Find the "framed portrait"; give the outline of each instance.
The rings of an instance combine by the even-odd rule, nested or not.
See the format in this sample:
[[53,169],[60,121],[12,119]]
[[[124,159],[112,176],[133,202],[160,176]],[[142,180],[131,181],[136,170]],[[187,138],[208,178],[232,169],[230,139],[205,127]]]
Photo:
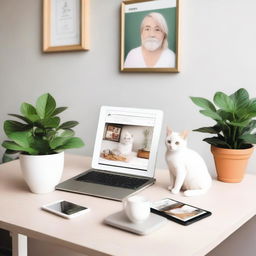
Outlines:
[[121,133],[122,129],[122,126],[112,124],[108,124],[107,123],[106,128],[104,139],[107,140],[113,141],[115,142],[119,142],[120,140]]
[[123,1],[121,5],[121,36],[120,71],[125,72],[179,72],[179,0],[131,0],[127,1]]
[[89,0],[43,0],[43,51],[46,52],[70,51],[85,50],[89,50]]

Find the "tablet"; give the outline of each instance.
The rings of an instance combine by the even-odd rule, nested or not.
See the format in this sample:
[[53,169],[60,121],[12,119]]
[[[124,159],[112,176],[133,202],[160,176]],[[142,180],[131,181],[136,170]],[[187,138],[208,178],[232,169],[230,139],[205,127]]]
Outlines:
[[166,198],[159,201],[152,203],[151,208],[151,212],[162,216],[167,218],[168,219],[176,222],[183,225],[188,225],[207,217],[211,215],[212,213],[206,210],[193,206],[168,198]]

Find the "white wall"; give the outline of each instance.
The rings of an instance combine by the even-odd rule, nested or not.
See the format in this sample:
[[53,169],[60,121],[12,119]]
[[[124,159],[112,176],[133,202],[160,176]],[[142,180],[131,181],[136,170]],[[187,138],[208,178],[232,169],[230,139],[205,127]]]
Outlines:
[[[165,127],[168,123],[175,130],[192,129],[213,123],[198,113],[198,108],[190,101],[189,96],[199,96],[211,98],[216,91],[221,90],[230,93],[243,86],[255,97],[255,81],[256,37],[255,30],[256,18],[255,14],[256,4],[254,0],[243,1],[239,0],[181,0],[181,57],[181,72],[177,74],[163,74],[119,73],[119,32],[120,22],[119,18],[120,0],[103,1],[97,0],[91,0],[91,51],[84,52],[50,53],[46,54],[41,52],[42,36],[42,0],[1,0],[0,6],[0,124],[7,118],[7,113],[18,113],[20,104],[24,101],[34,103],[37,97],[45,92],[49,92],[56,98],[59,105],[69,106],[68,110],[62,114],[64,120],[77,120],[81,123],[76,129],[77,135],[82,137],[87,145],[83,148],[71,152],[88,155],[92,154],[100,105],[124,106],[162,109],[165,114],[163,129],[159,152],[158,167],[166,167],[164,160],[164,145]],[[190,146],[200,152],[206,160],[213,174],[214,167],[208,144],[200,140],[205,136],[192,132],[189,141]],[[0,134],[0,141],[5,140],[5,135],[1,129]],[[251,161],[251,171],[256,158],[256,154]]]
[[[8,118],[6,113],[17,113],[23,100],[34,104],[36,97],[48,91],[56,98],[59,105],[69,106],[68,110],[63,115],[63,120],[76,120],[81,123],[76,130],[78,135],[84,139],[86,146],[82,149],[71,151],[84,155],[92,154],[99,110],[101,105],[125,106],[162,109],[165,113],[164,124],[159,152],[158,167],[166,167],[164,160],[164,145],[165,127],[168,123],[174,130],[191,129],[212,124],[208,119],[200,115],[196,106],[191,103],[189,96],[199,96],[211,98],[216,91],[221,90],[227,93],[231,93],[241,87],[245,87],[256,98],[255,86],[256,82],[255,70],[256,48],[256,35],[255,31],[256,17],[256,0],[250,0],[181,0],[181,57],[181,72],[177,74],[151,74],[119,73],[119,30],[120,26],[119,13],[121,0],[91,0],[91,50],[86,52],[51,53],[47,54],[41,52],[42,36],[42,0],[0,0],[0,124]],[[191,133],[189,141],[190,146],[200,152],[206,160],[213,175],[214,167],[208,144],[201,141],[204,136],[196,133]],[[256,152],[250,162],[249,172],[255,172]],[[5,139],[4,133],[0,129],[0,142]],[[0,155],[4,152],[1,148]]]

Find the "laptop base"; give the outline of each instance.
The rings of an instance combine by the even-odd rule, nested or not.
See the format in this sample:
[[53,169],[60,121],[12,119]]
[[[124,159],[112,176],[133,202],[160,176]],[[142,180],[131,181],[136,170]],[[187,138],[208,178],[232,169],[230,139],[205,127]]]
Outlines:
[[[118,201],[122,201],[125,198],[142,190],[151,185],[155,182],[155,178],[147,178],[148,180],[146,183],[136,189],[132,189],[116,187],[111,186],[80,181],[78,179],[86,173],[91,171],[94,169],[90,169],[76,176],[57,185],[55,189],[65,191],[76,193],[89,195],[99,197],[105,198]],[[128,177],[132,177],[133,176],[127,175]],[[101,172],[103,172],[100,170],[95,170]],[[143,179],[145,178],[144,176]]]

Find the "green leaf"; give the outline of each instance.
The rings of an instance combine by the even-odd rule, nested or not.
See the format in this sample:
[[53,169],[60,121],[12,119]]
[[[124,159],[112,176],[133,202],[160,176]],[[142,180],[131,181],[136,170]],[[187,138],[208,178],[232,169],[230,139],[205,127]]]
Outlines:
[[45,128],[57,128],[59,126],[60,122],[60,118],[58,117],[54,117],[50,118],[47,118],[39,121],[40,124]]
[[56,103],[54,98],[48,93],[46,93],[39,97],[36,102],[36,111],[40,118],[43,119],[49,117],[51,117],[54,112],[56,107]]
[[216,94],[215,92],[214,99],[214,103],[219,107],[223,109],[224,111],[231,112],[233,113],[235,110],[235,106],[234,102],[231,97],[227,96],[225,93],[221,92],[217,92]]
[[46,135],[45,135],[48,141],[52,140],[56,134],[56,131],[52,130],[50,130],[46,132]]
[[75,135],[75,132],[71,129],[64,129],[66,130],[62,130],[64,131],[60,133],[60,136],[63,137],[71,137]]
[[38,117],[35,107],[30,104],[26,103],[22,103],[20,110],[23,115],[31,121],[34,122],[38,120],[39,119],[39,115]]
[[76,137],[71,137],[73,138],[68,138],[64,143],[64,144],[60,146],[55,148],[56,151],[61,151],[67,149],[75,148],[79,148],[84,146],[84,143],[80,138]]
[[238,110],[242,108],[247,108],[248,106],[250,101],[249,100],[249,95],[246,89],[242,88],[241,88],[234,93],[230,95],[230,97],[233,101],[235,105],[236,110]]
[[67,109],[67,107],[60,107],[56,108],[52,114],[52,116],[55,116],[59,114]]
[[61,150],[73,148],[79,148],[85,145],[84,144],[84,143],[80,138],[76,137],[56,137],[50,142],[50,146],[52,149],[60,151]]
[[210,110],[200,110],[199,112],[204,115],[218,121],[222,121],[222,119],[217,112],[214,112]]
[[26,152],[33,155],[34,154],[36,155],[38,152],[35,150],[31,148],[25,148],[12,141],[4,141],[2,144],[3,147],[7,149],[21,152]]
[[24,131],[28,131],[31,130],[32,126],[27,124],[21,123],[16,121],[10,120],[6,120],[4,123],[4,130],[7,136],[9,137],[10,134],[14,132]]
[[210,110],[214,112],[216,112],[216,109],[214,105],[207,99],[200,97],[190,97],[193,102],[193,103],[202,108],[206,110]]
[[44,136],[45,135],[45,131],[41,128],[37,128],[34,130],[34,134],[37,136]]
[[251,119],[256,117],[256,112],[254,113],[252,113],[247,116],[247,119]]
[[230,120],[230,121],[234,119],[232,114],[223,110],[219,109],[217,112],[222,119],[223,120]]
[[238,109],[235,113],[236,117],[236,119],[240,120],[244,120],[249,119],[249,116],[251,112],[249,111],[248,107],[246,108],[242,108]]
[[51,142],[50,140],[49,146],[50,144],[51,149],[56,149],[56,148],[64,145],[65,143],[69,138],[65,137],[58,137],[54,138]]
[[206,138],[202,140],[212,145],[220,147],[231,148],[231,146],[229,144],[222,140],[216,137],[211,137],[213,138]]
[[256,120],[251,120],[247,127],[245,127],[242,131],[243,135],[245,133],[249,133],[254,129],[256,128]]
[[31,134],[32,133],[24,131],[26,132],[14,132],[9,135],[10,140],[11,139],[17,144],[24,148],[26,148],[30,147],[29,140],[30,136],[31,138]]
[[12,161],[19,158],[16,156],[17,157],[13,157],[5,153],[4,153],[2,158],[2,162],[5,163]]
[[10,156],[4,154],[2,158],[2,162],[5,163],[9,162],[13,160]]
[[221,128],[218,126],[215,126],[211,127],[204,127],[192,130],[195,131],[204,133],[217,134],[221,131]]
[[60,125],[58,129],[69,129],[74,127],[79,124],[77,121],[66,121],[68,122],[64,122],[64,123]]
[[251,120],[245,120],[247,121],[233,122],[234,121],[228,122],[228,123],[233,126],[239,127],[243,127],[243,128],[248,126],[250,121]]
[[43,139],[43,138],[39,136],[35,136],[31,138],[30,144],[31,148],[35,149],[38,153],[36,154],[43,155],[44,155],[52,153],[52,151],[49,145],[49,142],[48,141]]
[[256,135],[254,134],[245,134],[243,135],[242,135],[238,138],[241,139],[246,143],[255,144],[256,144]]
[[7,115],[12,116],[20,119],[31,125],[32,124],[31,120],[30,120],[27,118],[20,115],[14,114],[9,114]]
[[248,112],[254,114],[252,113],[256,113],[256,99],[252,99],[252,101],[251,99],[249,105],[247,109]]
[[21,151],[23,151],[23,147],[22,147],[16,143],[12,141],[4,141],[2,144],[3,147],[10,150]]
[[18,151],[12,150],[6,149],[5,153],[3,154],[9,154],[7,155],[16,154],[20,152]]

